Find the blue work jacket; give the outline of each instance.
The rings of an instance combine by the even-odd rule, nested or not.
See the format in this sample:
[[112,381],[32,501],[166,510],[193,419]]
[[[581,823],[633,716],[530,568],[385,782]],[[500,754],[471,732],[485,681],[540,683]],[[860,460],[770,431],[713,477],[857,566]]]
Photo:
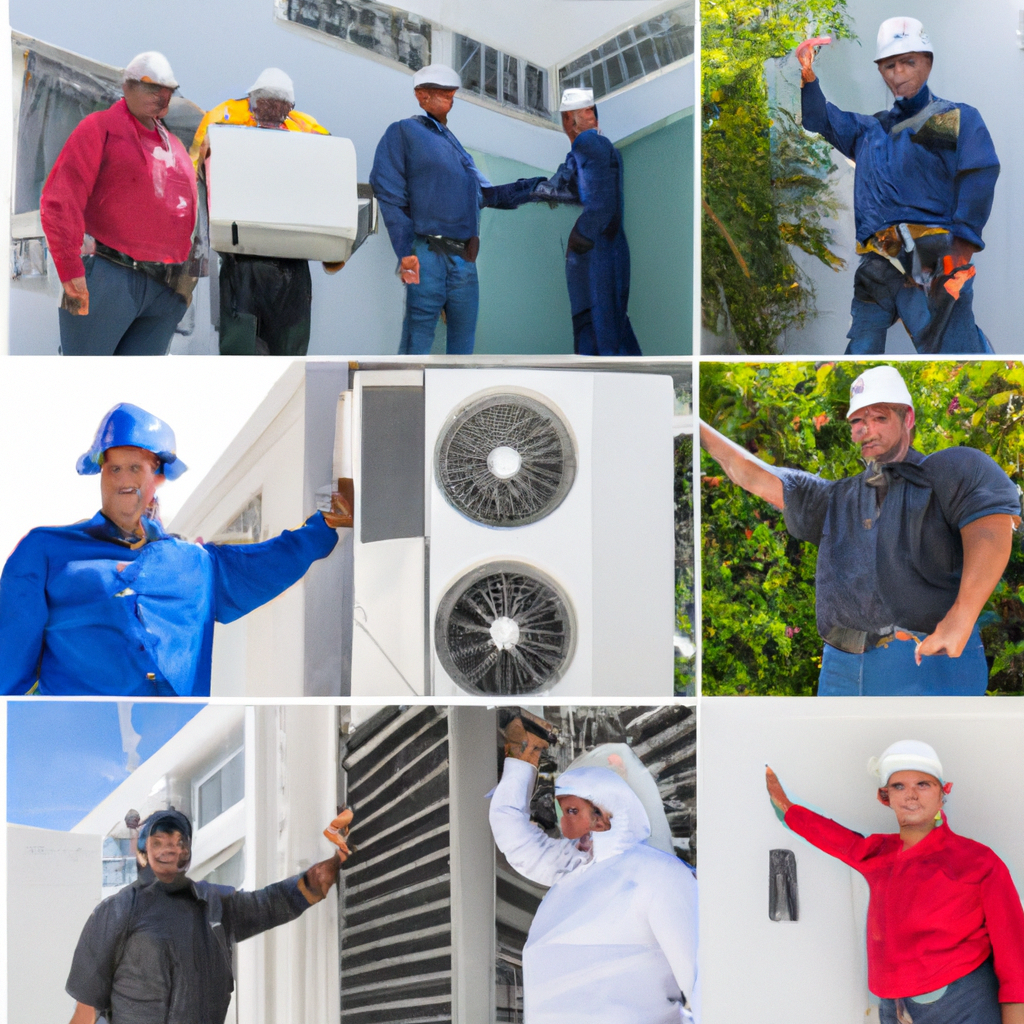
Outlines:
[[43,527],[30,530],[8,559],[0,576],[0,694],[26,694],[38,680],[39,694],[209,697],[214,622],[231,623],[281,593],[302,577],[313,562],[331,553],[338,536],[318,512],[301,527],[259,544],[229,545],[192,543],[166,533],[159,523],[142,518],[144,538],[131,544],[101,512],[90,520],[63,527]]
[[549,179],[533,178],[483,189],[483,205],[499,209],[512,209],[529,202],[553,202],[583,206],[583,211],[576,222],[566,251],[566,277],[573,317],[590,311],[597,351],[580,353],[590,355],[642,355],[627,315],[630,280],[630,253],[623,226],[623,166],[621,156],[613,144],[594,128],[577,136],[565,161]]
[[925,84],[915,97],[896,100],[891,110],[871,116],[845,112],[825,100],[819,81],[806,83],[802,90],[802,117],[804,129],[821,134],[833,147],[855,162],[854,207],[857,240],[863,242],[884,228],[904,222],[942,227],[979,248],[983,247],[982,232],[991,211],[999,164],[989,132],[976,108],[936,98]]
[[416,116],[390,124],[377,147],[369,180],[379,203],[395,253],[400,259],[413,254],[414,235],[432,235],[464,240],[478,235],[481,187],[491,184],[476,167],[472,158],[446,126],[427,116]]

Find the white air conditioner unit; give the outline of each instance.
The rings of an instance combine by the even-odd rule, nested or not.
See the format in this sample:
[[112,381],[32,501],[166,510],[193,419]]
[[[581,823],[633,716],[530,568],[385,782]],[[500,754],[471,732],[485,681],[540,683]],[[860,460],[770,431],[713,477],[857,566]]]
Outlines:
[[356,246],[360,227],[360,208],[373,203],[369,198],[358,199],[355,147],[350,139],[306,133],[215,124],[210,127],[210,154],[208,174],[211,247],[219,252],[328,261],[346,261]]
[[[355,499],[353,695],[398,695],[411,692],[438,695],[671,696],[673,684],[674,567],[672,380],[665,375],[562,370],[468,368],[356,372],[354,381]],[[422,484],[417,494],[406,493],[418,471]]]

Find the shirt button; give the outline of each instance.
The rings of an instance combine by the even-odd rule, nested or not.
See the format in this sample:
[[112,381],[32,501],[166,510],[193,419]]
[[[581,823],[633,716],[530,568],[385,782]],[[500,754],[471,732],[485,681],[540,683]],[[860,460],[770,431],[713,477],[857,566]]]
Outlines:
[[155,677],[155,673],[147,673],[146,677],[148,681],[149,680],[155,680],[156,676]]

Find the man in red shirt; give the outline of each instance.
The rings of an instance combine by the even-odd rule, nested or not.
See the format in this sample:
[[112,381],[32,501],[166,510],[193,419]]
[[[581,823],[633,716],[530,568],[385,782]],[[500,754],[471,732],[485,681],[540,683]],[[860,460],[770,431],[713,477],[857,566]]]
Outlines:
[[[62,354],[128,355],[167,354],[176,327],[187,306],[184,266],[189,256],[197,206],[196,174],[184,145],[162,124],[177,84],[167,58],[153,51],[137,55],[124,70],[123,98],[104,111],[89,115],[75,128],[53,166],[41,195],[41,222],[64,292],[59,314]],[[95,239],[95,254],[82,256],[84,235]]]
[[865,837],[789,800],[773,770],[766,768],[767,788],[773,804],[788,828],[864,875],[870,890],[867,930],[868,986],[879,999],[881,1024],[1022,1024],[1024,1020],[1024,909],[1007,867],[991,849],[951,832],[941,807],[953,784],[944,781],[942,766],[932,747],[918,741],[899,741],[868,763],[880,782],[876,798],[895,813],[900,833]]

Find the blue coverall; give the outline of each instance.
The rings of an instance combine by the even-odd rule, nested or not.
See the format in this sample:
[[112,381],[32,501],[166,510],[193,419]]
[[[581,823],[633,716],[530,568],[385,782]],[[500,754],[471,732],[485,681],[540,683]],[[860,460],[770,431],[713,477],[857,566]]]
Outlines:
[[40,695],[209,696],[214,622],[231,623],[286,590],[303,576],[314,561],[330,554],[337,542],[337,534],[318,512],[302,527],[256,545],[195,544],[167,534],[159,523],[143,518],[144,539],[132,544],[123,540],[120,530],[100,512],[90,520],[63,527],[43,527],[30,530],[8,559],[0,576],[0,695],[25,694],[37,682]]
[[431,235],[463,242],[478,237],[482,186],[490,185],[448,127],[424,114],[390,124],[377,147],[370,179],[397,258],[417,255],[420,266],[420,284],[406,285],[406,308],[399,354],[428,354],[432,349],[437,322],[443,308],[447,324],[447,353],[472,354],[480,295],[475,261],[438,251],[430,242]]
[[[977,109],[937,98],[925,84],[913,98],[897,98],[891,110],[870,116],[843,111],[826,101],[817,79],[802,88],[803,128],[822,135],[833,147],[855,162],[854,208],[857,240],[864,243],[882,229],[903,223],[946,228],[954,236],[983,249],[982,231],[991,211],[999,165],[991,137]],[[992,349],[975,323],[972,309],[973,280],[968,279],[954,300],[939,278],[930,288],[909,287],[912,252],[899,255],[905,274],[876,252],[865,254],[857,271],[847,354],[879,354],[884,352],[886,331],[901,318],[919,353],[991,353]]]
[[507,210],[527,202],[553,201],[583,205],[583,210],[568,239],[566,255],[566,275],[573,321],[574,349],[577,354],[606,356],[642,354],[627,314],[630,279],[630,254],[623,226],[623,168],[621,156],[612,143],[593,128],[578,134],[565,161],[550,179],[522,179],[514,183],[484,190],[484,205]]

